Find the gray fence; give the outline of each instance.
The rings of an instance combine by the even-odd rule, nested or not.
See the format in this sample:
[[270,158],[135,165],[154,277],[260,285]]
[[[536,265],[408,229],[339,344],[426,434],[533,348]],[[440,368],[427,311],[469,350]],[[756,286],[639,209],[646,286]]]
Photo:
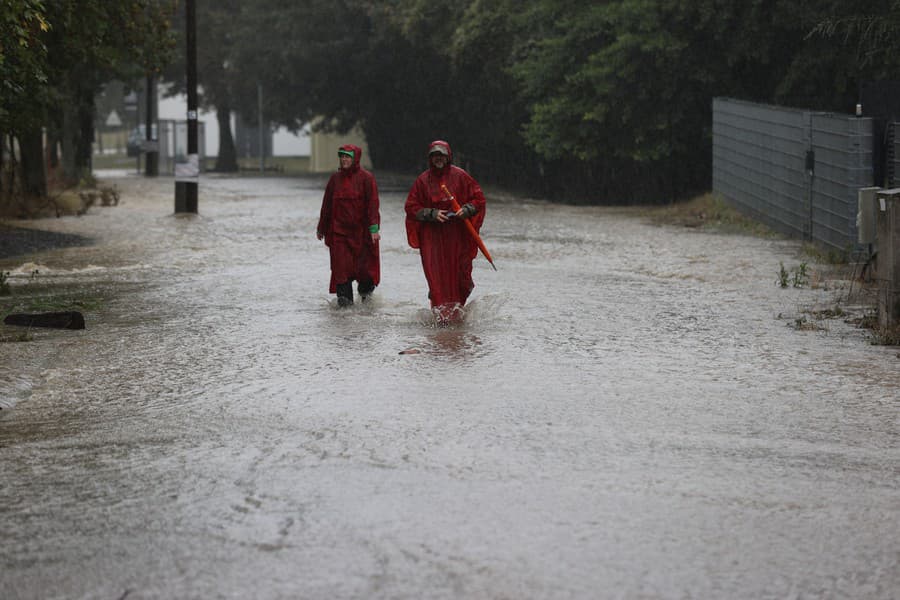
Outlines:
[[866,118],[777,107],[724,98],[715,98],[713,102],[713,191],[735,207],[785,234],[816,241],[841,250],[851,249],[856,246],[857,232],[858,189],[873,186],[872,121]]

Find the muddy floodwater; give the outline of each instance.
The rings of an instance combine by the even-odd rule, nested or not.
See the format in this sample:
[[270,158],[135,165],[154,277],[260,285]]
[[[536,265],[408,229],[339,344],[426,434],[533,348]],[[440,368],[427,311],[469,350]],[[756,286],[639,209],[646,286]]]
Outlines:
[[776,286],[781,263],[791,270],[804,261],[798,243],[653,225],[626,209],[563,206],[490,194],[483,234],[499,271],[479,256],[474,265],[475,290],[463,326],[436,329],[431,322],[418,254],[406,246],[402,206],[411,181],[382,184],[382,282],[370,303],[339,311],[328,291],[328,253],[315,236],[324,178],[202,178],[197,216],[174,216],[174,181],[106,173],[123,195],[118,207],[93,207],[87,215],[19,224],[93,239],[95,243],[0,259],[17,298],[54,291],[85,299],[85,331],[33,330],[30,341],[0,343],[0,597],[6,599],[193,598],[340,599],[681,599],[893,599],[900,596],[900,349],[869,344],[868,333],[839,318],[817,322],[809,311],[835,307],[847,284],[818,277],[802,288]]

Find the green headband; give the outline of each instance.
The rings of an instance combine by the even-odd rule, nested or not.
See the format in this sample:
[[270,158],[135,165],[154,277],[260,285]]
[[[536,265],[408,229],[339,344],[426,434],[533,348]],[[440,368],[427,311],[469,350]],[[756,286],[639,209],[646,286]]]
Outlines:
[[355,152],[347,150],[341,149],[338,151],[338,155],[345,155],[354,158],[354,153]]

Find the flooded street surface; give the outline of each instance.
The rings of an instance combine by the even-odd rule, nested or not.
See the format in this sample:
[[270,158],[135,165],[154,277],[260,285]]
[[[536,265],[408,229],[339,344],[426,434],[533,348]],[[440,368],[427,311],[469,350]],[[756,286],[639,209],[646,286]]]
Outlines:
[[779,266],[800,264],[797,243],[652,226],[622,209],[561,206],[489,197],[484,236],[499,272],[479,256],[467,322],[459,328],[432,328],[418,254],[406,246],[402,207],[408,185],[382,185],[382,282],[370,304],[338,311],[328,293],[328,252],[314,236],[325,179],[202,179],[199,216],[175,216],[172,179],[109,178],[123,193],[118,207],[94,207],[86,217],[42,220],[29,226],[92,237],[99,243],[1,260],[19,297],[50,283],[100,301],[86,312],[86,331],[35,331],[31,342],[0,344],[0,595],[7,599],[86,598],[488,598],[886,598],[900,594],[900,362],[897,349],[869,345],[864,332],[836,318],[809,332],[787,326],[808,307],[832,307],[838,291],[776,287]]

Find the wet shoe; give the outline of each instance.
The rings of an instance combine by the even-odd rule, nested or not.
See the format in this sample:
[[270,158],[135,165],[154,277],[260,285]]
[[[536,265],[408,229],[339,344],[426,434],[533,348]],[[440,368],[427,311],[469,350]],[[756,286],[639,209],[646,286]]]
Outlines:
[[346,307],[353,304],[353,293],[351,283],[347,281],[347,283],[338,284],[336,289],[338,304],[339,307]]
[[367,301],[376,287],[372,282],[363,281],[358,283],[357,290],[363,302]]

